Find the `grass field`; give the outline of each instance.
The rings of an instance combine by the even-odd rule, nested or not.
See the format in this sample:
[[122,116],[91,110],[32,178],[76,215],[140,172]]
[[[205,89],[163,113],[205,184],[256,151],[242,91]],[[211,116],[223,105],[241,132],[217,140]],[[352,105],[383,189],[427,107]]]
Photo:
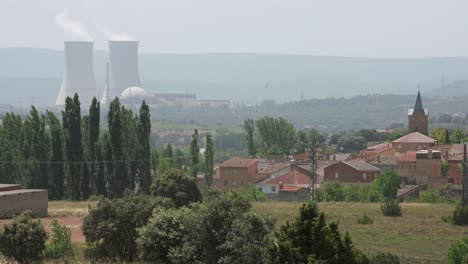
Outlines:
[[[380,211],[379,204],[365,203],[344,203],[327,202],[319,204],[319,208],[324,211],[328,220],[338,221],[340,231],[350,233],[355,246],[369,254],[381,251],[399,255],[402,263],[446,263],[447,251],[450,244],[454,239],[468,236],[468,227],[453,226],[442,221],[441,217],[451,215],[455,205],[436,204],[402,203],[403,217],[383,217]],[[88,211],[88,205],[92,205],[96,202],[78,202],[57,201],[49,203],[49,218],[42,220],[47,223],[56,218],[65,224],[72,223],[72,239],[77,255],[67,260],[68,263],[87,263],[83,256],[84,242],[79,226]],[[295,218],[302,203],[269,202],[252,203],[255,210],[261,214],[271,216],[277,220],[276,227]],[[375,220],[372,225],[357,225],[357,218],[365,213]],[[54,263],[64,263],[62,262],[50,262]]]
[[[403,217],[385,217],[381,214],[379,204],[365,203],[340,203],[328,202],[319,204],[319,208],[325,212],[327,220],[339,221],[339,227],[342,232],[349,232],[356,247],[370,254],[380,251],[393,253],[399,255],[402,263],[446,263],[447,251],[450,244],[454,239],[468,236],[468,227],[453,226],[442,221],[442,216],[449,216],[454,209],[455,205],[436,204],[402,203]],[[264,203],[255,203],[253,207],[261,213],[269,215],[277,219],[277,227],[286,221],[294,219],[301,204],[297,203],[289,203],[268,202]],[[357,218],[364,213],[375,219],[372,225],[357,225]]]

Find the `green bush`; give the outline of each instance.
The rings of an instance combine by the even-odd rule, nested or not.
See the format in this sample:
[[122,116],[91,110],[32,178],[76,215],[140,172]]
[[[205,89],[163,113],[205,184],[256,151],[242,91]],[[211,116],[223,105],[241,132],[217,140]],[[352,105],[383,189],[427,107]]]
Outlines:
[[381,204],[381,210],[384,216],[396,217],[402,215],[401,208],[398,201],[396,199],[392,199],[388,198]]
[[57,259],[68,255],[72,255],[73,251],[71,243],[71,232],[69,228],[64,225],[60,225],[58,221],[54,220],[52,223],[52,233],[50,242],[47,246],[44,252],[44,258]]
[[89,207],[89,213],[84,219],[82,229],[85,236],[88,247],[86,251],[87,256],[92,258],[105,259],[112,261],[114,260],[133,261],[137,255],[137,249],[136,240],[138,236],[137,229],[147,224],[147,222],[156,206],[161,203],[150,196],[142,195],[129,194],[122,198],[112,200],[101,198],[95,207]]
[[139,236],[137,240],[139,258],[144,261],[150,263],[170,263],[170,258],[169,254],[171,249],[180,245],[189,230],[184,225],[184,216],[188,213],[186,208],[178,209],[162,209],[156,208],[147,225],[138,229]]
[[14,217],[10,223],[6,224],[0,232],[0,252],[6,257],[14,259],[20,263],[26,263],[42,259],[42,253],[46,246],[47,234],[40,220],[34,221],[32,218],[30,211],[26,211],[16,217]]
[[195,178],[188,175],[184,172],[180,170],[174,169],[169,169],[164,173],[156,177],[151,186],[151,192],[153,196],[158,196],[172,200],[177,207],[186,206],[193,202],[201,201],[202,197],[201,193],[198,188]]
[[386,253],[380,252],[375,255],[371,257],[370,258],[370,264],[399,264],[400,262],[400,260],[398,256],[390,253]]
[[419,197],[419,202],[424,203],[451,203],[455,202],[452,198],[441,195],[439,191],[432,189],[428,189],[424,191],[421,191]]
[[448,253],[448,263],[451,264],[467,264],[468,262],[468,238],[463,238],[454,241],[449,248]]
[[265,201],[268,199],[267,198],[266,194],[259,190],[254,186],[250,186],[252,187],[247,187],[241,188],[231,191],[236,193],[245,199],[250,202],[261,201]]
[[454,212],[453,211],[452,219],[451,219],[453,224],[458,225],[468,225],[468,206],[463,207],[461,204],[458,204]]
[[364,225],[371,224],[373,223],[373,219],[366,214],[364,214],[359,217],[358,216],[357,223],[360,224]]

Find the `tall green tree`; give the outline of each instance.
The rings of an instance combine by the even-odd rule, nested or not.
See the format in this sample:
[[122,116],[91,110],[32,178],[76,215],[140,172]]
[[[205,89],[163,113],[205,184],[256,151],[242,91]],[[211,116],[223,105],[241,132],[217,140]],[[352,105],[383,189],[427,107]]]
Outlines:
[[250,119],[246,119],[248,120],[244,120],[244,122],[243,127],[246,134],[248,152],[251,157],[255,157],[256,153],[255,143],[254,140],[254,136],[255,124],[254,120]]
[[110,138],[110,142],[112,147],[113,167],[113,172],[109,173],[113,178],[112,180],[111,191],[110,193],[111,197],[122,197],[125,189],[128,184],[128,173],[124,160],[123,139],[124,141],[122,130],[123,125],[122,122],[122,118],[121,105],[119,99],[116,97],[110,104],[109,108],[108,117],[108,125]]
[[205,158],[205,166],[206,172],[205,176],[206,186],[210,187],[212,184],[213,180],[214,152],[214,145],[213,138],[209,133],[206,137],[206,141]]
[[6,113],[5,115],[0,123],[0,160],[12,162],[0,164],[0,182],[5,183],[16,183],[26,185],[24,181],[27,175],[27,170],[25,164],[12,163],[13,161],[20,160],[27,160],[23,155],[23,151],[25,143],[24,126],[21,116],[13,113]]
[[81,118],[81,113],[79,97],[76,93],[73,98],[67,97],[65,101],[65,109],[62,113],[63,118],[63,122],[65,145],[67,156],[69,180],[68,184],[69,188],[69,195],[72,200],[79,200],[81,197],[80,186],[82,175],[83,149],[82,141]]
[[455,130],[454,137],[454,143],[457,143],[458,144],[463,142],[465,138],[464,131],[461,129],[459,128]]
[[49,195],[49,199],[55,200],[62,199],[64,195],[65,171],[64,162],[65,162],[63,141],[64,142],[63,134],[63,130],[60,121],[53,112],[47,111],[46,113],[48,124],[50,130],[51,148],[51,157],[50,159],[51,163],[50,182]]
[[[95,158],[96,163],[94,169],[95,167],[95,183],[96,191],[98,195],[106,197],[107,196],[106,183],[105,170],[104,155],[105,141],[100,142],[100,141],[95,143],[94,149],[96,160]],[[110,158],[112,158],[112,155],[110,155]]]
[[196,178],[198,173],[199,161],[199,154],[200,150],[198,142],[199,137],[198,136],[198,131],[196,128],[193,135],[192,134],[192,139],[190,147],[191,168],[191,173],[194,178]]
[[29,165],[29,183],[28,187],[40,189],[48,189],[48,181],[49,175],[48,171],[49,151],[50,146],[49,143],[49,136],[46,127],[46,118],[40,115],[39,111],[32,105],[30,112],[25,121],[25,128],[26,144],[24,144],[26,156],[30,162]]
[[96,145],[99,139],[100,131],[100,104],[94,96],[92,102],[89,108],[89,112],[88,135],[88,140],[87,140],[89,156],[88,161],[94,162],[89,165],[90,171],[90,185],[93,191],[97,191],[97,187],[98,183],[96,183],[98,175],[99,167],[98,169],[99,164],[95,162],[97,160],[96,149],[97,149]]
[[150,112],[149,107],[143,99],[142,104],[140,108],[139,117],[139,140],[141,148],[140,155],[140,170],[139,179],[141,191],[148,195],[151,184],[151,154],[150,145],[151,123]]
[[105,162],[105,173],[106,191],[107,197],[115,197],[116,181],[115,168],[113,160],[115,158],[113,157],[112,144],[111,139],[109,133],[105,133],[103,136],[102,141],[102,147],[103,155]]
[[275,145],[281,149],[283,153],[288,153],[293,148],[296,141],[295,138],[295,130],[293,125],[281,117],[277,118],[271,117],[266,116],[257,120],[256,125],[263,143],[263,147],[266,151]]
[[82,116],[82,131],[83,153],[83,161],[84,161],[81,165],[82,172],[82,176],[80,184],[80,191],[82,200],[87,200],[91,193],[91,188],[90,184],[92,176],[90,176],[92,169],[89,167],[93,165],[94,158],[91,157],[91,152],[93,151],[88,143],[89,139],[89,116]]

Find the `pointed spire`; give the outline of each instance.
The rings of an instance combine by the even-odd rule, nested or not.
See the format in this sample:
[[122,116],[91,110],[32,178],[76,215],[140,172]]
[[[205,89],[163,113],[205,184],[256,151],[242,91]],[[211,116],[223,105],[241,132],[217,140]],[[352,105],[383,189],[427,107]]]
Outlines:
[[421,95],[419,90],[418,89],[418,93],[414,109],[413,113],[414,112],[423,112],[424,114],[424,108],[423,110]]

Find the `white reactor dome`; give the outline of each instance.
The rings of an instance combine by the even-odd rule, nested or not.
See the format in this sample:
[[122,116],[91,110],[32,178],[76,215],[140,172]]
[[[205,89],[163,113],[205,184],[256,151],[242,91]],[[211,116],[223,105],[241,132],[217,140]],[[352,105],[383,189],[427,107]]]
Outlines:
[[142,99],[146,96],[146,92],[143,88],[135,86],[131,86],[133,87],[126,88],[122,93],[120,98],[123,99],[129,99],[133,98]]

